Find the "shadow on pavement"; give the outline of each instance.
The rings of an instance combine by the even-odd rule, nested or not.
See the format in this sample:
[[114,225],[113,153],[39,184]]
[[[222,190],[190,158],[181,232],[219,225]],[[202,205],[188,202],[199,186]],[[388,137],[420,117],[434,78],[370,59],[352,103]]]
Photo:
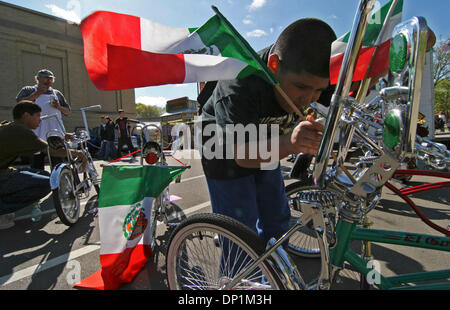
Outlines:
[[[58,276],[62,273],[65,267],[64,263],[51,266],[47,263],[52,259],[66,255],[71,252],[74,245],[74,241],[79,238],[83,240],[83,245],[88,245],[95,227],[95,220],[96,212],[88,212],[91,210],[95,210],[97,206],[97,197],[95,196],[90,198],[86,204],[84,212],[80,216],[78,222],[71,227],[63,225],[55,213],[44,214],[39,222],[34,223],[29,219],[17,221],[14,227],[6,231],[2,231],[2,242],[0,246],[0,258],[1,262],[0,271],[0,285],[6,283],[12,275],[17,266],[24,264],[21,268],[38,265],[32,276],[32,278],[26,289],[37,289],[42,290],[54,288],[58,280]],[[52,196],[42,203],[48,208],[53,208]],[[43,273],[38,272],[49,268],[49,272]],[[47,225],[54,221],[56,225]]]

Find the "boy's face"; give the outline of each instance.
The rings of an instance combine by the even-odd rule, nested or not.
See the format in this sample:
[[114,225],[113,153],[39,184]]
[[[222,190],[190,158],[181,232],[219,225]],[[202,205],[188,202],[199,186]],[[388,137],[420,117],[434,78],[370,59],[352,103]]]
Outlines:
[[123,118],[124,116],[124,112],[120,112],[119,115],[120,118]]
[[27,112],[25,112],[22,117],[21,120],[28,128],[32,129],[36,129],[38,128],[40,123],[41,123],[41,112],[38,112],[31,114]]
[[[291,72],[284,73],[284,74],[277,72],[276,76],[280,82],[280,86],[297,107],[298,109],[302,110],[310,104],[318,100],[322,92],[327,89],[330,79],[317,76],[304,72],[299,74]],[[284,110],[289,113],[294,112],[292,108],[288,105],[278,92],[276,92],[277,101]]]

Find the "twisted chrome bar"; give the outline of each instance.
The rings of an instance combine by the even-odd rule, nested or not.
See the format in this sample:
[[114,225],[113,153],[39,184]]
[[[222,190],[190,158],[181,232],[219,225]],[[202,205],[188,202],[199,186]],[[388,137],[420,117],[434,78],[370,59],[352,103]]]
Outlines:
[[406,139],[405,148],[406,146],[405,152],[409,155],[414,155],[417,125],[421,95],[422,83],[424,69],[426,49],[428,35],[427,31],[428,29],[426,21],[423,17],[415,17],[410,21],[414,30],[410,34],[411,38],[410,40],[416,44],[412,45],[415,47],[411,52],[413,53],[410,63],[408,64],[410,72],[411,79],[409,82],[410,93],[408,103],[408,119],[410,120],[409,125],[406,129],[405,133]]
[[80,110],[82,114],[83,121],[87,135],[89,141],[91,139],[89,131],[89,129],[86,116],[86,111],[94,109],[100,109],[103,107],[100,105],[92,105],[94,106],[82,107]]
[[438,144],[428,139],[417,136],[415,148],[416,153],[418,159],[424,161],[425,164],[435,169],[439,170],[443,170],[447,169],[450,165],[450,152],[445,147]]
[[[364,78],[361,82],[356,98],[356,101],[361,105],[363,105],[367,95],[372,78],[369,75],[371,70],[379,48],[382,42],[384,35],[387,30],[390,19],[397,5],[398,0],[393,0],[391,4],[388,12],[381,29],[376,42],[375,43],[375,48]],[[348,124],[343,124],[340,133],[339,146],[337,159],[345,159],[346,157],[355,132],[355,127]]]
[[342,111],[341,98],[346,97],[350,90],[355,66],[368,20],[368,15],[373,8],[375,0],[361,0],[354,20],[350,37],[345,53],[335,91],[332,97],[331,104],[321,144],[317,156],[317,161],[314,168],[314,178],[319,187],[325,188],[325,178],[326,168],[332,147],[339,121]]

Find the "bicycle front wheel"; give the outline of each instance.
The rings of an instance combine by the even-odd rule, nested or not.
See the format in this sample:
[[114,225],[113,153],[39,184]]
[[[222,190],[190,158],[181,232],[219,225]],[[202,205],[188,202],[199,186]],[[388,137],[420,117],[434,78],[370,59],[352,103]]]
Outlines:
[[75,186],[72,171],[68,168],[63,168],[59,176],[58,188],[54,189],[52,192],[53,200],[55,209],[57,214],[63,223],[68,226],[72,226],[78,221],[80,212],[80,203],[78,198],[75,192]]
[[[197,214],[181,222],[179,226],[174,230],[169,242],[166,259],[168,282],[170,289],[203,290],[211,290],[218,289],[230,283],[238,274],[249,266],[265,251],[264,241],[258,237],[256,233],[243,224],[231,218],[216,214]],[[238,283],[233,289],[244,290],[259,290],[284,289],[277,275],[267,262],[263,262],[242,279]]]
[[[306,225],[294,233],[290,238],[287,248],[289,252],[295,255],[306,258],[320,258],[321,256],[319,242],[316,235],[311,221]],[[302,193],[319,193],[323,192],[310,182],[306,181],[307,182],[296,182],[286,186],[285,190],[288,200],[288,202],[291,212],[290,226],[293,226],[296,222],[303,214],[302,207],[297,197]],[[328,241],[331,241],[333,237],[332,231],[334,230],[334,218],[326,218],[327,232]]]

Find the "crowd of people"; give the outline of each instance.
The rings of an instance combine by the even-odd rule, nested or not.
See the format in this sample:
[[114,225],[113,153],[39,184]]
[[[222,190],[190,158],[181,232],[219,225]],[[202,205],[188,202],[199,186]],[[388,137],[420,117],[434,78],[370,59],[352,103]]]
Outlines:
[[[55,80],[54,74],[49,69],[43,69],[38,71],[35,77],[36,85],[23,87],[16,96],[16,104],[12,110],[12,121],[3,121],[0,126],[0,140],[2,144],[0,151],[0,229],[6,229],[14,226],[15,212],[28,206],[33,206],[39,211],[39,201],[50,193],[50,173],[53,168],[64,161],[67,155],[65,149],[53,149],[47,143],[47,136],[52,134],[55,130],[65,133],[63,117],[71,115],[71,107],[62,93],[53,87]],[[122,153],[122,146],[127,144],[129,152],[133,152],[134,148],[131,142],[129,121],[123,110],[119,110],[115,122],[107,115],[101,117],[100,133],[101,143],[98,153],[93,155],[99,159],[108,160],[119,158]],[[87,165],[87,158],[83,152],[72,150],[71,155],[75,158],[79,157],[82,161],[83,165]],[[19,158],[28,158],[29,166],[15,166]],[[56,118],[40,119],[44,115],[56,115]],[[49,161],[50,166],[46,169],[46,156],[50,156]],[[69,140],[74,134],[65,134],[64,139]],[[117,150],[115,144],[116,134],[119,142]]]

